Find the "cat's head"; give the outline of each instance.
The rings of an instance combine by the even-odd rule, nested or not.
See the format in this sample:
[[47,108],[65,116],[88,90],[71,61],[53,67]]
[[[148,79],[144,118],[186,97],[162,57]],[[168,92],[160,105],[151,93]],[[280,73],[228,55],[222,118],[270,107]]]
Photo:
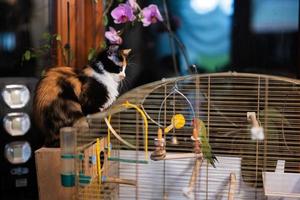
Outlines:
[[114,45],[112,46],[111,46],[106,50],[102,52],[92,61],[91,66],[94,70],[95,72],[100,74],[109,73],[116,81],[120,81],[124,79],[126,76],[126,72],[127,62],[127,58],[131,50],[132,49],[119,49],[118,45]]

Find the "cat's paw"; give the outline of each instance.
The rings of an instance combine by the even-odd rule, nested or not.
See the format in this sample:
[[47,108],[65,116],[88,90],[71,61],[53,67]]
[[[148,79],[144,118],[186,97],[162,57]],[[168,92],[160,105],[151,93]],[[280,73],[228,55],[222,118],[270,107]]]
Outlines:
[[73,124],[74,127],[79,128],[89,128],[89,124],[86,117],[83,117],[78,120],[74,122],[76,123]]

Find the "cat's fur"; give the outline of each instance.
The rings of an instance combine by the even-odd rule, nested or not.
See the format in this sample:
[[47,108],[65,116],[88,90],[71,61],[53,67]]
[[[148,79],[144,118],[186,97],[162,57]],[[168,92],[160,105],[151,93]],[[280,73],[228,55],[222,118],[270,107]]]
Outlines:
[[77,69],[63,66],[52,68],[46,72],[37,85],[35,94],[33,107],[34,111],[34,115],[36,123],[45,136],[45,146],[59,146],[59,129],[66,126],[73,126],[84,121],[86,115],[101,111],[109,107],[120,93],[118,91],[121,80],[125,78],[125,71],[127,64],[127,57],[130,51],[129,49],[125,50],[118,50],[118,47],[114,46],[101,53],[87,66],[81,69]]

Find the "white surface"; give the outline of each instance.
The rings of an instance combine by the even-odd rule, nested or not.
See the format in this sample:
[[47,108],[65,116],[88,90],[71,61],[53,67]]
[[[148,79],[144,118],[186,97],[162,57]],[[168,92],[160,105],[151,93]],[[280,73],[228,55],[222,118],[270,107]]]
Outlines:
[[[286,199],[300,199],[300,174],[298,173],[285,173],[267,172],[263,172],[263,176],[264,190],[266,196],[275,197],[291,197]],[[277,198],[272,198],[275,199]]]
[[[121,185],[120,190],[120,199],[141,199],[145,200],[148,199],[167,199],[171,200],[184,199],[189,199],[183,195],[183,188],[188,187],[195,159],[193,158],[189,158],[187,159],[181,159],[161,161],[153,161],[149,159],[149,164],[137,164],[121,163],[120,168],[120,177],[123,178],[134,179],[138,181],[138,186],[137,188],[130,186]],[[231,172],[235,173],[237,181],[235,196],[239,196],[240,184],[240,173],[241,159],[234,157],[217,157],[216,169],[209,165],[208,167],[205,161],[202,164],[195,190],[193,194],[194,199],[211,199],[216,200],[227,199],[229,184],[229,177]],[[126,159],[135,159],[137,154],[140,159],[144,159],[144,152],[125,151],[121,151],[120,157]]]

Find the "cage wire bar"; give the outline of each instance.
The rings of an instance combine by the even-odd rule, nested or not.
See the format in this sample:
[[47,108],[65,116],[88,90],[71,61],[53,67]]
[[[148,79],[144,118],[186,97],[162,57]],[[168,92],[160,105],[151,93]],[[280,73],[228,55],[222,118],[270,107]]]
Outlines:
[[[277,161],[284,160],[285,165],[284,172],[299,176],[300,156],[300,89],[298,80],[280,77],[257,74],[235,73],[226,73],[205,74],[165,79],[139,87],[122,95],[107,111],[88,116],[89,129],[82,128],[79,132],[77,140],[79,157],[77,165],[77,172],[80,176],[77,180],[77,191],[74,199],[172,199],[265,199],[263,176],[265,172],[275,172]],[[182,156],[193,154],[193,143],[191,142],[193,115],[202,120],[206,127],[210,145],[218,160],[215,169],[204,159],[193,181],[192,176],[196,158],[192,156]],[[185,119],[185,126],[179,129],[174,128],[170,133],[164,133],[166,155],[178,159],[165,159],[154,161],[150,159],[150,155],[155,149],[155,140],[158,128],[168,126],[171,122],[174,114],[182,114]],[[251,124],[247,118],[249,112],[255,113],[259,126],[263,128],[264,140],[253,139],[251,135]],[[124,106],[124,102],[129,102],[138,106],[147,115],[148,125],[148,153],[145,149],[145,121],[137,110]],[[112,134],[108,137],[108,127],[103,119],[110,116],[111,125],[121,138],[132,144],[135,148],[130,147],[121,142]],[[175,135],[177,143],[171,142]],[[174,85],[179,92],[174,92]],[[101,170],[96,169],[100,166]]]

